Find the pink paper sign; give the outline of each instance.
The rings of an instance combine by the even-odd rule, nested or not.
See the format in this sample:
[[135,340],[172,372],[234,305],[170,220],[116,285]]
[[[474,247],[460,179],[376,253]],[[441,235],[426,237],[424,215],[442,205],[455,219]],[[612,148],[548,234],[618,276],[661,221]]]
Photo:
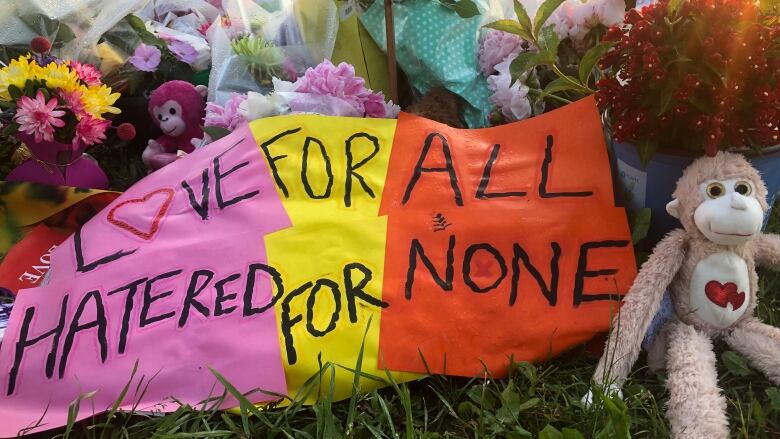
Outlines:
[[[291,225],[250,131],[246,127],[141,180],[54,251],[49,285],[20,292],[0,352],[0,437],[12,436],[42,420],[33,432],[65,425],[69,405],[79,397],[93,394],[80,404],[78,420],[109,409],[130,379],[136,361],[138,369],[120,408],[169,412],[179,407],[175,400],[195,405],[225,392],[209,368],[215,369],[243,393],[258,389],[284,395],[286,388],[273,307],[282,278],[267,262],[263,236]],[[254,402],[278,399],[268,393],[254,392],[248,398]],[[135,390],[142,376],[147,389],[143,395]],[[229,397],[222,406],[236,406],[236,401]]]

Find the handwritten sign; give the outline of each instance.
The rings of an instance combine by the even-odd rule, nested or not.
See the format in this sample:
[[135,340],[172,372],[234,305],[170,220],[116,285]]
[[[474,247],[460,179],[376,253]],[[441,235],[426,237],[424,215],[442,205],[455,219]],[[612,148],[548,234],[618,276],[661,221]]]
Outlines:
[[[304,115],[262,119],[146,178],[118,199],[52,253],[51,284],[20,293],[0,355],[0,414],[0,435],[13,434],[38,418],[49,403],[45,429],[63,424],[67,403],[92,390],[99,410],[106,408],[126,383],[135,360],[147,376],[158,373],[143,403],[163,411],[174,409],[170,396],[192,404],[221,392],[206,365],[222,373],[241,391],[261,389],[311,401],[330,393],[335,400],[351,395],[357,366],[363,373],[358,385],[365,390],[381,386],[388,372],[398,381],[411,380],[426,371],[467,376],[482,375],[484,363],[495,377],[504,374],[509,359],[536,360],[558,353],[608,328],[610,317],[636,272],[624,210],[615,208],[609,166],[595,102],[589,98],[529,121],[483,130],[457,130],[404,113],[399,120],[359,119]],[[253,393],[255,403],[273,398],[267,394]],[[322,379],[311,379],[325,367],[332,368]]]
[[[40,430],[65,424],[68,405],[80,396],[93,392],[94,410],[105,411],[117,400],[137,361],[138,367],[131,389],[135,389],[142,375],[150,382],[142,398],[130,391],[121,407],[157,411],[175,410],[178,405],[170,397],[192,404],[223,394],[208,366],[214,368],[245,393],[254,389],[280,393],[286,392],[275,318],[270,306],[274,272],[267,264],[262,236],[290,226],[263,159],[249,131],[244,128],[139,182],[52,252],[51,282],[45,287],[20,291],[0,353],[0,436],[11,436],[35,423],[49,407]],[[78,418],[92,415],[92,403],[83,403]],[[267,394],[255,393],[250,398],[257,402],[276,398]]]

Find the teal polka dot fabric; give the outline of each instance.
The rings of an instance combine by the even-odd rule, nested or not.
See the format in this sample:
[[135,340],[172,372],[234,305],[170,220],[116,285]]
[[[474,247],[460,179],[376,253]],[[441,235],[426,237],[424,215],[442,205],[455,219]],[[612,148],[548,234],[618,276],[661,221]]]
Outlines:
[[[478,37],[482,16],[465,19],[434,1],[426,0],[407,0],[393,5],[397,61],[406,74],[412,86],[423,94],[434,87],[441,86],[462,97],[467,104],[464,108],[463,117],[469,128],[485,127],[492,105],[489,100],[490,92],[485,77],[479,73],[477,63]],[[386,41],[383,2],[376,0],[362,16],[361,20],[371,36],[382,49],[386,51]]]

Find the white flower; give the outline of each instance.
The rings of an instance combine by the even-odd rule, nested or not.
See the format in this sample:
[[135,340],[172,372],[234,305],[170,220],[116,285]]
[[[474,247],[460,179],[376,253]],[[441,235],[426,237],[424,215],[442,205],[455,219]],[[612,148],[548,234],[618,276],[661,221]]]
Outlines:
[[[495,92],[490,99],[508,120],[512,121],[521,120],[530,117],[532,113],[530,102],[527,97],[529,88],[518,80],[513,83],[509,69],[510,64],[516,57],[516,55],[511,55],[502,62],[495,66],[497,74],[489,76],[487,81],[490,88]],[[520,79],[525,80],[528,74],[524,74]]]
[[576,42],[581,42],[591,30],[600,24],[606,26],[622,23],[625,12],[625,0],[565,0],[549,18],[546,25],[553,25],[556,32],[561,39],[570,38]]

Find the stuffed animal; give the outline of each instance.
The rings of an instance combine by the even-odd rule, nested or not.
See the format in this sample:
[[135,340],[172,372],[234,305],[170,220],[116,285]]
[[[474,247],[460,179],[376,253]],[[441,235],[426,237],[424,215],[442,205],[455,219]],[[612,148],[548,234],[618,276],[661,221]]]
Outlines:
[[[780,235],[760,233],[768,207],[766,199],[767,190],[759,174],[741,155],[720,151],[716,156],[697,159],[685,170],[667,207],[669,213],[681,221],[683,228],[670,232],[656,247],[641,269],[613,322],[613,329],[594,376],[595,384],[617,393],[639,355],[641,342],[668,289],[674,311],[672,318],[663,327],[656,343],[662,343],[668,377],[669,400],[666,413],[673,437],[718,439],[730,436],[726,413],[727,402],[718,386],[713,340],[720,339],[747,358],[774,383],[780,385],[780,329],[760,322],[753,314],[757,300],[758,278],[755,265],[780,267]],[[590,392],[585,398],[586,405],[593,396]]]
[[148,106],[148,111],[154,122],[162,131],[164,135],[156,139],[149,140],[148,144],[142,155],[143,162],[151,170],[156,170],[170,163],[183,154],[192,152],[197,142],[203,137],[202,122],[205,115],[207,87],[201,85],[197,86],[185,81],[173,80],[162,84],[152,92]]

